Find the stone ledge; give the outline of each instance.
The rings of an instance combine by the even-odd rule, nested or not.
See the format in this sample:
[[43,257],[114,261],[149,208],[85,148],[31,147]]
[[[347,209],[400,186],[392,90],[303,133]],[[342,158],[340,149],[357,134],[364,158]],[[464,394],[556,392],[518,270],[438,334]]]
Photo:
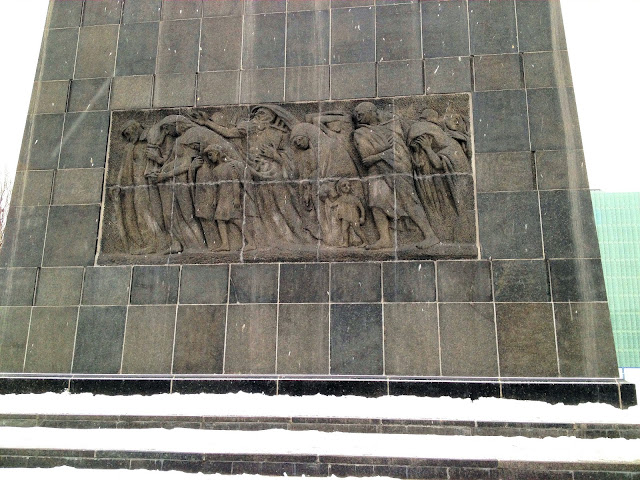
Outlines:
[[1,374],[0,379],[0,394],[40,393],[53,392],[88,393],[108,395],[148,395],[168,393],[194,394],[201,393],[221,394],[242,392],[275,395],[306,396],[319,394],[333,396],[353,395],[367,397],[379,397],[389,395],[408,395],[424,397],[446,397],[475,399],[486,397],[542,401],[553,404],[576,405],[582,403],[604,403],[620,408],[627,408],[637,404],[635,385],[619,379],[609,378],[540,378],[422,377],[354,376],[240,375],[90,375],[58,374],[50,375],[28,374]]
[[329,432],[435,435],[492,436],[539,438],[568,436],[585,439],[610,438],[640,439],[640,424],[557,423],[439,420],[419,419],[355,418],[315,417],[194,416],[172,415],[165,416],[113,415],[98,415],[0,414],[0,427],[32,427],[74,429],[116,429],[183,428],[207,430],[229,430],[252,431],[272,429],[281,429],[295,431],[315,430]]
[[546,478],[585,478],[613,474],[628,479],[640,478],[636,463],[629,462],[543,462],[479,460],[427,459],[412,458],[273,454],[215,454],[163,452],[77,451],[34,449],[0,449],[0,468],[49,468],[57,466],[70,466],[76,468],[103,469],[118,469],[177,470],[187,472],[239,474],[243,473],[279,476],[310,476],[317,477],[338,476],[386,476],[394,478],[525,478],[529,479]]

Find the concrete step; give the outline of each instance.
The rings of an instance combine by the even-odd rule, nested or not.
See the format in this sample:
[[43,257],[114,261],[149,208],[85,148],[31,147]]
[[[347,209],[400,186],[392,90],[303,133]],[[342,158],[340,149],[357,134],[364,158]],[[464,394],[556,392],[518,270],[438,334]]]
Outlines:
[[196,416],[174,415],[167,416],[111,415],[0,414],[0,426],[11,427],[38,427],[72,429],[112,429],[183,428],[207,430],[230,430],[253,431],[273,429],[280,429],[293,431],[316,430],[326,432],[375,433],[437,435],[526,437],[531,438],[560,437],[569,436],[586,439],[609,438],[640,439],[640,424],[518,422],[411,419],[319,417],[297,416],[288,417],[222,416]]
[[267,454],[191,453],[135,451],[60,450],[48,449],[6,449],[0,449],[0,468],[49,468],[60,466],[88,469],[136,469],[231,474],[257,474],[270,476],[347,477],[365,477],[380,476],[404,479],[556,479],[577,480],[600,479],[640,479],[640,465],[632,462],[591,462],[517,461],[458,459],[430,459],[375,456],[351,456],[292,454]]

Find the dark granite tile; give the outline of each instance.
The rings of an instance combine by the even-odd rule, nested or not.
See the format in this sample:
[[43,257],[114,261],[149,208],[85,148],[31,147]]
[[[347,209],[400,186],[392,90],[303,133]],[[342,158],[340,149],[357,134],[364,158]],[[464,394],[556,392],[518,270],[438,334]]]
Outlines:
[[198,106],[209,105],[220,105],[237,104],[239,101],[239,90],[240,86],[239,79],[240,71],[234,71],[207,72],[198,74],[197,83],[198,90],[196,100]]
[[282,304],[279,308],[278,327],[277,362],[277,374],[310,374],[329,375],[329,304],[287,305]]
[[590,192],[586,190],[578,191],[557,190],[540,192],[540,202],[544,235],[545,253],[549,258],[599,258],[600,254]]
[[328,10],[330,7],[330,0],[288,0],[287,9],[290,12],[294,12],[308,10]]
[[193,106],[195,102],[195,87],[196,74],[173,74],[171,75],[160,75],[156,76],[153,102],[153,107],[168,107]]
[[637,405],[636,384],[624,382],[619,384],[620,394],[620,408],[625,409]]
[[558,350],[560,366],[560,374],[565,377],[605,377],[614,378],[618,377],[617,360],[608,306],[604,303],[554,303],[557,334]]
[[278,299],[278,264],[235,264],[231,266],[231,271],[229,299],[229,303],[277,303]]
[[201,18],[203,14],[203,0],[163,0],[162,7],[162,19],[165,20],[191,19],[192,18]]
[[513,0],[504,0],[496,2],[488,2],[481,0],[468,0],[471,47],[471,54],[485,54],[513,53],[518,51],[518,43],[516,28],[515,6]]
[[227,332],[224,374],[274,374],[276,366],[277,309],[277,305],[228,305]]
[[17,172],[14,182],[11,197],[11,206],[15,207],[22,206],[36,206],[49,205],[51,198],[51,192],[53,180],[53,170],[35,171],[22,171]]
[[59,80],[57,81],[35,82],[34,87],[33,107],[31,110],[36,114],[46,114],[65,113],[67,105],[67,99],[69,91],[69,80]]
[[527,88],[538,88],[569,87],[573,85],[572,80],[568,54],[566,50],[551,52],[535,52],[523,54],[523,62],[525,75],[525,79]]
[[138,108],[150,108],[152,100],[153,76],[147,76],[115,77],[112,82],[111,95],[111,110],[122,110]]
[[40,71],[41,76],[40,80],[67,80],[73,77],[78,43],[78,28],[68,28],[70,29],[50,30],[46,38],[43,43],[43,50]]
[[121,371],[124,374],[169,374],[171,370],[176,311],[176,306],[129,306],[125,332],[124,348]]
[[121,19],[124,0],[92,0],[85,3],[82,24],[86,26],[109,24],[119,24]]
[[32,311],[24,372],[31,373],[69,373],[71,368],[78,311],[78,307],[34,307]]
[[173,365],[173,373],[182,374],[219,374],[223,372],[223,365],[225,337],[226,306],[200,305],[178,306],[175,346]]
[[54,205],[91,204],[101,204],[104,169],[90,168],[92,169],[75,169],[57,170],[56,175],[52,203]]
[[550,302],[549,280],[547,272],[547,263],[543,260],[514,260],[512,261],[497,261],[493,263],[493,272],[495,299],[498,302]]
[[551,284],[552,288],[553,298],[555,302],[594,302],[607,300],[605,285],[601,262],[597,259],[585,259],[579,260],[568,259],[564,260],[550,260],[550,266]]
[[91,112],[87,113],[67,113],[65,120],[63,139],[60,157],[59,168],[84,168],[103,167],[105,163],[106,150],[110,120],[108,112]]
[[131,1],[125,3],[123,15],[123,23],[127,24],[160,20],[161,12],[161,6],[162,0],[137,0],[133,2]]
[[558,377],[558,369],[556,352],[553,313],[551,304],[535,303],[496,304],[496,312],[500,374],[504,377]]
[[492,377],[498,377],[498,360],[496,346],[496,336],[493,305],[489,304],[467,303],[453,303],[451,304],[441,304],[439,310],[440,343],[442,359],[442,374],[446,376]]
[[84,269],[79,266],[74,268],[42,268],[39,274],[36,295],[35,305],[40,306],[65,306],[78,305],[80,302],[80,296],[84,273]]
[[11,207],[8,212],[2,248],[0,252],[0,266],[29,267],[40,266],[48,213],[48,207]]
[[245,6],[245,15],[254,14],[269,13],[286,12],[286,1],[282,0],[263,0],[259,1],[249,0],[244,0]]
[[575,405],[588,402],[606,403],[614,406],[619,407],[619,397],[617,385],[613,382],[608,384],[596,383],[559,383],[535,382],[526,381],[522,382],[503,382],[502,387],[503,397],[522,400],[528,400],[543,401],[549,403],[563,403],[566,405]]
[[531,145],[533,150],[553,150],[566,149],[573,150],[582,148],[578,116],[573,88],[562,88],[558,89],[528,89],[529,118],[531,134]]
[[215,17],[204,19],[202,23],[201,45],[199,69],[201,71],[239,70],[241,66],[242,36],[242,17]]
[[324,65],[329,63],[329,49],[330,15],[328,11],[324,10],[318,11],[304,11],[292,13],[287,15],[287,29],[286,66],[301,66]]
[[359,8],[332,10],[331,37],[331,52],[332,64],[373,62],[376,58],[375,53],[375,11],[372,7]]
[[223,304],[227,302],[228,274],[228,267],[225,265],[186,265],[182,267],[180,297],[180,304]]
[[475,147],[477,152],[530,151],[527,115],[527,104],[524,90],[503,91],[480,92],[473,94],[474,107]]
[[129,299],[131,276],[131,267],[86,267],[82,295],[82,305],[127,305]]
[[399,303],[384,305],[384,337],[385,375],[426,376],[440,376],[440,368],[437,309],[435,303]]
[[436,300],[435,285],[435,274],[433,262],[385,262],[383,265],[383,297],[385,302],[432,302]]
[[278,391],[278,382],[275,380],[260,380],[256,379],[240,380],[218,380],[210,378],[206,380],[181,380],[177,379],[172,381],[172,393],[191,394],[203,393],[220,394],[244,392],[247,393],[255,393],[267,395],[276,395]]
[[180,267],[176,266],[134,266],[133,273],[131,291],[131,303],[139,305],[168,304],[173,304],[177,303],[178,295],[178,288],[180,272]]
[[44,251],[43,266],[81,266],[93,264],[95,255],[100,211],[100,206],[86,206],[52,206],[50,210],[45,247]]
[[368,98],[376,96],[376,63],[362,63],[359,64],[331,65],[331,99]]
[[519,48],[522,52],[537,51],[566,50],[567,47],[565,38],[560,3],[554,0],[543,0],[532,2],[528,0],[516,0],[516,4],[518,20]]
[[279,298],[280,303],[327,303],[329,300],[329,264],[310,264],[301,263],[297,264],[281,264],[280,269],[280,275]]
[[562,150],[558,151],[536,151],[535,156],[538,185],[539,190],[564,189],[576,189],[589,188],[584,153],[582,150]]
[[407,3],[403,4],[378,6],[376,10],[376,61],[388,61],[414,59],[422,58],[421,38],[420,5],[416,3]]
[[484,261],[464,260],[466,261],[441,261],[437,263],[438,291],[438,301],[443,302],[492,302],[491,271],[490,262]]
[[5,394],[30,393],[60,393],[68,391],[69,380],[65,379],[39,378],[8,378],[0,378],[0,393]]
[[345,304],[331,306],[331,323],[330,343],[331,375],[383,375],[383,355],[382,308],[381,304],[373,305],[362,305]]
[[182,74],[195,73],[197,70],[199,51],[200,25],[200,20],[186,20],[182,21],[161,21],[159,35],[156,73],[160,74]]
[[116,76],[149,75],[155,73],[158,42],[159,22],[149,22],[123,25],[120,29],[117,54],[116,71]]
[[422,32],[424,57],[446,57],[469,56],[469,38],[467,4],[465,0],[450,0],[445,2],[421,1],[422,15]]
[[125,326],[126,310],[125,306],[95,307],[80,307],[73,365],[73,373],[116,374],[120,371]]
[[86,27],[80,28],[76,65],[74,73],[74,78],[85,78],[108,77],[113,76],[116,56],[119,26],[115,25],[101,25],[103,26]]
[[542,256],[542,243],[537,192],[514,192],[512,193],[490,193],[478,194],[478,202],[479,234],[483,258],[538,258]]
[[242,15],[244,11],[244,2],[236,0],[203,0],[203,12],[205,17],[222,16]]
[[345,8],[349,8],[363,6],[371,6],[375,4],[375,0],[331,0],[331,9]]
[[517,53],[513,54],[489,55],[477,56],[473,57],[474,78],[475,91],[503,90],[520,89],[524,88],[524,77],[520,57]]
[[53,29],[77,26],[80,24],[83,7],[83,2],[79,1],[57,0],[53,0],[52,3],[48,28]]
[[407,61],[382,62],[378,64],[378,96],[382,97],[389,96],[398,96],[419,95],[424,93],[424,86],[423,63],[421,60]]
[[472,90],[471,81],[471,70],[470,57],[465,56],[459,57],[435,58],[429,58],[425,60],[424,68],[426,89],[427,94],[468,92]]
[[278,383],[278,395],[298,396],[315,395],[338,396],[353,395],[362,397],[375,398],[387,395],[387,380],[298,380],[280,379]]
[[407,466],[407,479],[422,479],[426,478],[433,479],[448,479],[447,467],[414,466]]
[[75,378],[70,381],[70,393],[91,393],[95,395],[108,395],[112,396],[133,395],[141,395],[146,396],[150,395],[167,394],[171,392],[171,380],[143,379],[110,380],[102,379],[97,380],[93,379],[81,379]]
[[381,265],[378,263],[335,263],[331,265],[331,302],[335,303],[352,302],[381,302]]
[[18,164],[18,170],[29,169],[38,170],[57,169],[63,127],[64,123],[64,115],[60,114],[53,115],[33,115],[33,121],[25,133],[25,146]]
[[111,78],[99,78],[97,79],[92,79],[76,80],[72,81],[69,94],[69,103],[68,110],[72,112],[99,110],[107,110],[108,106],[111,82]]
[[476,154],[476,176],[478,192],[519,191],[535,190],[535,180],[533,155],[531,152],[505,152],[499,153]]
[[277,13],[278,14],[258,15],[253,15],[245,16],[244,21],[244,30],[242,64],[244,69],[284,67],[285,63],[285,38],[286,18],[285,14]]
[[37,272],[37,268],[10,268],[8,269],[0,269],[0,305],[5,306],[30,306],[33,304],[34,294]]
[[22,372],[27,342],[27,338],[29,327],[31,309],[28,307],[0,307],[0,371],[5,372]]
[[309,101],[326,100],[330,98],[330,86],[329,82],[330,74],[330,66],[312,66],[308,67],[292,67],[286,69],[286,82],[285,101]]
[[246,103],[281,102],[284,97],[284,68],[275,68],[271,69],[263,69],[245,70],[241,72],[241,86],[240,103]]

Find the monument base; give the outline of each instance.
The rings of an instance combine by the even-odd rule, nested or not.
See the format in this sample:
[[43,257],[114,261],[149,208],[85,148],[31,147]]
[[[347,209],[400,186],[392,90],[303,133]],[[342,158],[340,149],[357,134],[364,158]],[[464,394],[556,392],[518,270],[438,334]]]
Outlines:
[[146,376],[130,375],[33,375],[17,374],[0,376],[0,394],[17,394],[54,392],[87,393],[106,395],[146,395],[176,393],[183,394],[196,394],[200,393],[221,394],[240,392],[296,396],[320,394],[334,396],[353,395],[369,397],[408,395],[427,397],[444,397],[476,399],[486,397],[540,401],[573,405],[584,403],[604,403],[623,409],[638,404],[635,385],[617,378],[526,378],[522,377],[504,378],[420,377],[366,376],[338,376],[250,375],[239,376],[231,375],[201,376],[197,375]]

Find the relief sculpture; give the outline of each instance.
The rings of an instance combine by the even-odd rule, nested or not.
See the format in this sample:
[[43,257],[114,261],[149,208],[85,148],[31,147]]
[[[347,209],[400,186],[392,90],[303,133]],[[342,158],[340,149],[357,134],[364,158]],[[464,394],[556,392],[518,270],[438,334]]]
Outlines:
[[467,96],[457,95],[399,99],[388,102],[361,101],[196,109],[115,112],[113,116],[99,263],[158,263],[167,261],[197,263],[240,261],[289,261],[446,257],[471,257],[476,255],[474,190]]

